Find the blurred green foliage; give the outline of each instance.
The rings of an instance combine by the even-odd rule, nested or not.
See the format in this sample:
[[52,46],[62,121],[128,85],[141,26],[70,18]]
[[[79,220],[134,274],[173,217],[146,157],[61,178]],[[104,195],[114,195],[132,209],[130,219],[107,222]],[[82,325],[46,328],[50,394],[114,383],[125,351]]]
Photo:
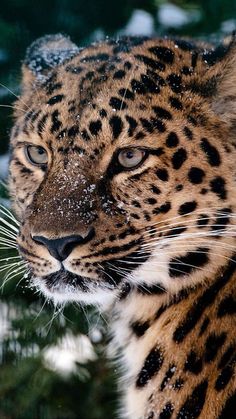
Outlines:
[[[69,376],[47,368],[44,353],[49,347],[59,343],[62,338],[69,334],[75,337],[82,334],[88,334],[88,320],[92,323],[91,310],[87,311],[86,318],[77,307],[70,305],[64,308],[63,313],[59,312],[55,315],[55,311],[51,303],[46,303],[26,286],[25,279],[22,283],[22,275],[17,275],[14,280],[8,281],[1,290],[0,309],[0,419],[103,419],[112,415],[116,407],[115,374],[108,366],[104,356],[104,337],[94,348],[97,356],[96,360],[75,365],[73,371]],[[15,251],[1,252],[1,257],[8,257],[15,256]],[[94,322],[98,325],[98,319]]]
[[[114,386],[116,371],[109,367],[104,356],[104,338],[94,346],[99,358],[84,365],[78,365],[70,377],[63,376],[47,368],[43,360],[43,354],[46,348],[57,343],[69,331],[75,336],[81,333],[87,334],[89,329],[86,317],[77,307],[71,306],[66,307],[63,315],[59,313],[51,322],[55,310],[50,303],[46,304],[28,287],[25,280],[21,281],[20,275],[7,282],[2,290],[0,305],[0,419],[100,419],[115,417],[116,393]],[[9,134],[12,118],[11,105],[19,91],[20,77],[20,65],[28,45],[36,38],[45,34],[61,32],[69,34],[74,42],[83,46],[98,36],[114,35],[127,24],[134,10],[141,9],[149,13],[154,22],[156,34],[163,34],[208,37],[213,35],[217,38],[225,34],[225,28],[231,30],[236,20],[236,0],[177,0],[168,2],[187,12],[197,13],[198,19],[190,19],[184,26],[164,25],[158,19],[158,11],[168,3],[163,0],[43,0],[36,2],[30,0],[1,0],[0,17],[0,154],[7,151]],[[0,185],[0,198],[7,198],[7,193],[4,187]],[[1,251],[1,258],[16,254],[12,251]],[[0,275],[3,279],[2,266],[0,262]],[[14,94],[10,93],[8,89],[12,90]]]

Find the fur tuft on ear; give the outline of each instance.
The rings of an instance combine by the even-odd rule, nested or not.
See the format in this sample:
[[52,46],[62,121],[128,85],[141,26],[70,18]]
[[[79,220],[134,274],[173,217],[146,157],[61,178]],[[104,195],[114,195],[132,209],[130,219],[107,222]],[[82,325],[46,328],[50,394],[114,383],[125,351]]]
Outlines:
[[224,48],[224,53],[220,59],[215,64],[213,58],[213,65],[209,72],[212,72],[213,78],[215,81],[215,89],[213,97],[211,98],[212,104],[212,108],[215,113],[221,117],[221,119],[228,123],[234,121],[234,125],[236,125],[236,37],[234,32],[230,41],[227,38],[227,43],[222,47],[221,52]]
[[70,39],[69,37],[61,34],[56,34],[54,35],[47,35],[40,38],[33,42],[29,47],[26,52],[25,60],[23,62],[23,87],[26,87],[28,83],[32,83],[34,81],[43,82],[48,75],[51,70],[77,54],[80,50]]

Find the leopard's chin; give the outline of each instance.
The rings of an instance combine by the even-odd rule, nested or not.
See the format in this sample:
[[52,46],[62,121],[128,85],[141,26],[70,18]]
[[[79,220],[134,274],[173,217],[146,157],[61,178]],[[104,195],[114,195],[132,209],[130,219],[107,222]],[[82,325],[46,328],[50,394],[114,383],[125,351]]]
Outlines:
[[[82,304],[93,305],[97,306],[103,310],[105,310],[117,300],[122,299],[128,294],[133,290],[140,280],[138,272],[143,264],[149,260],[150,253],[147,252],[140,257],[137,250],[122,257],[122,260],[114,258],[99,264],[99,269],[91,274],[83,274],[72,271],[71,263],[64,262],[60,269],[47,275],[34,277],[33,274],[33,284],[46,298],[50,299],[56,304],[64,304],[68,302],[77,302]],[[135,260],[138,255],[138,261]],[[134,272],[138,273],[135,276]]]
[[105,308],[112,304],[119,292],[116,285],[103,280],[103,278],[98,279],[94,279],[84,276],[78,275],[64,269],[60,269],[60,270],[45,276],[33,278],[33,283],[39,291],[43,293],[45,297],[51,299],[56,304],[65,304],[69,302],[77,302],[83,304],[101,306]]

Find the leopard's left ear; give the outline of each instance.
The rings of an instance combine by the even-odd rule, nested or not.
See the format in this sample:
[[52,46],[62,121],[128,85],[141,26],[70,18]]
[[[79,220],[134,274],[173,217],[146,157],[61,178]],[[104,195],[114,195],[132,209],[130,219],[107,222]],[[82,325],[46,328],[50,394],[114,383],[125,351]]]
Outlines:
[[23,76],[22,84],[23,90],[28,88],[32,86],[32,82],[36,81],[39,82],[43,82],[48,75],[50,71],[72,57],[77,54],[80,50],[70,39],[69,37],[61,34],[56,34],[54,35],[47,35],[38,39],[31,44],[27,50],[25,58],[23,62],[22,70]]
[[236,36],[234,33],[230,40],[226,40],[224,44],[214,50],[208,52],[203,54],[202,58],[210,67],[207,73],[211,75],[214,87],[212,96],[210,98],[212,110],[222,119],[227,122],[232,122],[232,118],[236,120]]

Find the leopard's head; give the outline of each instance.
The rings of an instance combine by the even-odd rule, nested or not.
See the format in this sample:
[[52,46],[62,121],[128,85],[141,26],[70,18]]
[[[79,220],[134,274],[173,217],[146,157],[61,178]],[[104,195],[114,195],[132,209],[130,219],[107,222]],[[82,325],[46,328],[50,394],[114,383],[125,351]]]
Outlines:
[[11,138],[10,188],[14,208],[21,225],[18,237],[19,252],[28,263],[35,283],[44,294],[62,302],[70,300],[98,304],[111,303],[114,299],[123,297],[130,290],[145,294],[175,293],[182,288],[196,284],[217,269],[220,263],[232,253],[235,204],[235,187],[236,47],[234,41],[211,50],[182,40],[133,38],[127,38],[116,41],[109,40],[81,49],[60,34],[39,39],[28,49],[23,66],[22,94],[15,106],[16,119]]

